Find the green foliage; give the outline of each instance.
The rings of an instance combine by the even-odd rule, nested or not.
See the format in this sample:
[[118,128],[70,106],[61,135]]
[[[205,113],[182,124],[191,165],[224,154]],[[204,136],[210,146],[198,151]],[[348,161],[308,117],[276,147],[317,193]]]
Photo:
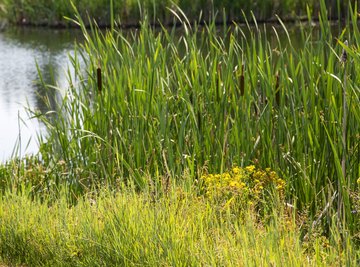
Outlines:
[[261,215],[265,215],[263,211],[267,209],[272,211],[271,206],[275,204],[277,198],[283,200],[283,195],[285,187],[285,181],[279,177],[276,173],[269,168],[264,170],[258,169],[253,165],[251,165],[244,168],[234,167],[230,171],[219,174],[207,174],[202,176],[200,180],[203,184],[206,197],[215,203],[217,206],[225,208],[230,208],[240,212],[244,209],[253,208],[255,213],[257,213],[261,218]]
[[[245,27],[235,24],[231,31],[226,26],[223,32],[218,32],[214,21],[204,27],[190,26],[186,18],[178,15],[184,29],[180,34],[176,28],[155,30],[149,27],[149,21],[145,19],[140,30],[135,33],[116,31],[101,32],[94,26],[89,32],[78,14],[86,41],[73,58],[77,80],[71,80],[67,93],[52,115],[34,113],[48,128],[47,140],[43,142],[40,151],[44,164],[52,175],[47,176],[48,181],[65,182],[78,196],[96,186],[115,186],[118,181],[136,184],[139,189],[144,188],[148,182],[144,177],[152,177],[154,186],[161,186],[160,177],[179,178],[189,172],[194,179],[199,179],[205,171],[221,174],[235,164],[242,167],[254,164],[260,168],[269,167],[280,175],[287,184],[286,198],[314,217],[330,203],[329,217],[338,211],[336,203],[331,200],[333,195],[342,193],[348,226],[354,231],[355,215],[351,213],[354,203],[349,192],[353,191],[360,173],[359,141],[360,119],[358,66],[359,56],[355,44],[359,37],[356,21],[357,11],[350,11],[354,18],[346,24],[343,33],[335,38],[349,41],[350,47],[343,47],[343,43],[334,40],[323,1],[319,34],[314,33],[312,25],[303,25],[296,37],[300,39],[301,48],[284,25],[272,28],[277,39],[268,39],[268,34],[256,27]],[[344,89],[347,105],[346,143],[343,139]],[[344,48],[348,52],[347,73],[338,58]],[[54,174],[62,161],[66,170],[63,175]],[[347,176],[343,176],[340,160],[344,156]],[[278,37],[280,32],[288,37],[284,40]],[[100,75],[102,92],[98,92]],[[79,64],[79,57],[83,58],[84,64]]]
[[[228,15],[228,21],[241,19],[242,12],[248,14],[252,11],[258,20],[263,20],[274,19],[276,15],[286,18],[294,18],[306,16],[306,8],[307,6],[316,14],[320,9],[318,1],[310,0],[288,0],[284,1],[272,0],[253,1],[245,0],[236,1],[226,0],[178,0],[174,1],[166,0],[150,0],[140,1],[141,5],[140,10],[138,0],[119,0],[113,2],[113,8],[116,20],[124,24],[136,24],[142,19],[145,12],[151,18],[151,22],[158,22],[159,20],[165,23],[174,21],[171,15],[168,11],[168,7],[174,9],[175,5],[181,8],[190,20],[198,20],[201,11],[203,15],[201,19],[210,20],[215,13],[222,13],[224,9]],[[68,25],[68,21],[64,20],[63,17],[72,17],[73,13],[73,9],[70,0],[3,0],[4,11],[0,13],[13,23],[25,24],[44,25]],[[111,25],[110,0],[72,0],[82,17],[96,20],[99,25]],[[327,8],[332,11],[331,15],[335,17],[346,10],[346,4],[339,5],[337,1],[333,1],[327,4]]]

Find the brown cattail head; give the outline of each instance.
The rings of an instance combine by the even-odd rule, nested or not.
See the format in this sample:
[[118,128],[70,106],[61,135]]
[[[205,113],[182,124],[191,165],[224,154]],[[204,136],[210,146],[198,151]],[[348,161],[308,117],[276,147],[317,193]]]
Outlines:
[[[340,60],[340,61],[345,64],[347,60],[348,56],[348,55],[345,49],[342,50],[342,54]],[[344,45],[347,46],[348,46],[348,42],[349,41],[345,40]]]
[[101,93],[102,89],[102,75],[100,66],[98,66],[97,71],[97,82],[98,92]]
[[239,84],[240,92],[241,96],[244,96],[245,91],[244,84],[244,63],[242,66],[242,70],[239,83],[241,84]]

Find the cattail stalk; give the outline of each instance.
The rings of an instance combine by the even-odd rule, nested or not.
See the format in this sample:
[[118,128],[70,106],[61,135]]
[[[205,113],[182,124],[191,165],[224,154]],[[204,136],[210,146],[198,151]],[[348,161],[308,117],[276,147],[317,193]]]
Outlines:
[[220,97],[221,91],[220,93],[221,87],[221,82],[222,84],[221,76],[222,68],[221,63],[222,65],[221,61],[220,61],[217,66],[217,75],[218,73],[216,83],[217,86],[216,89],[216,95],[217,101],[220,101]]
[[276,76],[275,92],[276,94],[276,102],[279,107],[280,105],[280,83],[279,74],[277,71]]
[[[347,85],[346,83],[347,79],[346,66],[346,62],[348,57],[347,53],[345,49],[343,49],[341,57],[341,63],[343,63],[344,67],[343,91],[343,108],[342,129],[342,136],[343,150],[341,163],[342,171],[342,175],[345,182],[346,179],[346,154],[347,140],[346,136],[347,128],[347,111],[346,90]],[[340,179],[339,178],[338,185],[338,216],[339,220],[341,220],[343,216],[343,210],[344,208],[342,192],[342,183]],[[344,43],[345,46],[348,46],[348,42],[347,39]]]

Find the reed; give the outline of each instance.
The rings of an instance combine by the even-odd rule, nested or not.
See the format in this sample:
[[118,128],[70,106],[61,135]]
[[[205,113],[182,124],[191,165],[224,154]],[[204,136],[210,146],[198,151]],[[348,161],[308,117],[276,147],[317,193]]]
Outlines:
[[[351,47],[347,47],[333,41],[335,37],[353,44],[360,39],[356,17],[357,5],[349,9],[350,18],[340,36],[334,36],[331,30],[323,0],[322,11],[319,15],[320,33],[313,32],[309,14],[309,25],[301,26],[301,47],[297,46],[283,22],[279,18],[280,28],[272,27],[275,39],[269,39],[265,28],[234,24],[231,30],[225,27],[224,32],[218,32],[214,21],[204,27],[192,26],[181,10],[172,10],[183,27],[181,33],[176,28],[156,30],[149,26],[149,20],[143,21],[141,29],[134,34],[120,30],[99,31],[94,25],[88,30],[77,12],[77,22],[82,28],[86,41],[78,50],[72,60],[76,71],[76,79],[52,116],[36,114],[48,128],[47,142],[42,145],[41,152],[45,165],[55,169],[58,162],[65,162],[67,169],[66,175],[58,175],[55,181],[65,181],[77,193],[85,192],[94,185],[115,186],[117,181],[135,183],[140,190],[149,182],[144,177],[152,177],[154,186],[161,187],[162,175],[180,180],[184,173],[190,173],[195,181],[205,172],[220,173],[236,165],[243,166],[254,164],[262,168],[270,167],[286,180],[287,187],[286,191],[287,201],[308,212],[313,221],[328,204],[337,190],[342,194],[342,200],[338,199],[337,204],[342,203],[346,220],[342,223],[355,230],[356,220],[352,212],[355,202],[350,196],[356,189],[360,162],[358,140],[360,111],[357,99],[359,92],[357,72],[358,53]],[[342,93],[342,69],[338,59],[344,48],[355,63],[347,65],[346,94]],[[328,220],[337,209],[334,202],[326,212]],[[346,161],[346,182],[342,170],[341,157]],[[80,68],[79,57],[83,58],[85,66]],[[345,132],[341,118],[346,118]],[[98,94],[100,84],[105,90]],[[278,37],[281,33],[286,36],[285,40]],[[99,69],[101,69],[101,83],[99,83]],[[241,68],[240,82],[237,72]],[[338,181],[343,185],[337,189]],[[240,95],[236,90],[240,85]]]

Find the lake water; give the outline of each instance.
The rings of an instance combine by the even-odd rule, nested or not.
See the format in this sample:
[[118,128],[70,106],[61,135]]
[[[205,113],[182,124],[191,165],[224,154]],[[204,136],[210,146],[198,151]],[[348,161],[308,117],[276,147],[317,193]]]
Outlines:
[[73,53],[75,40],[81,38],[81,32],[74,30],[64,30],[21,28],[10,28],[0,33],[0,162],[10,158],[14,153],[18,156],[36,152],[38,148],[36,135],[42,131],[42,126],[34,119],[30,119],[24,107],[46,111],[42,99],[44,95],[44,89],[39,85],[38,76],[37,63],[45,82],[53,84],[54,81],[60,88],[67,88],[67,69],[72,68],[67,55]]

